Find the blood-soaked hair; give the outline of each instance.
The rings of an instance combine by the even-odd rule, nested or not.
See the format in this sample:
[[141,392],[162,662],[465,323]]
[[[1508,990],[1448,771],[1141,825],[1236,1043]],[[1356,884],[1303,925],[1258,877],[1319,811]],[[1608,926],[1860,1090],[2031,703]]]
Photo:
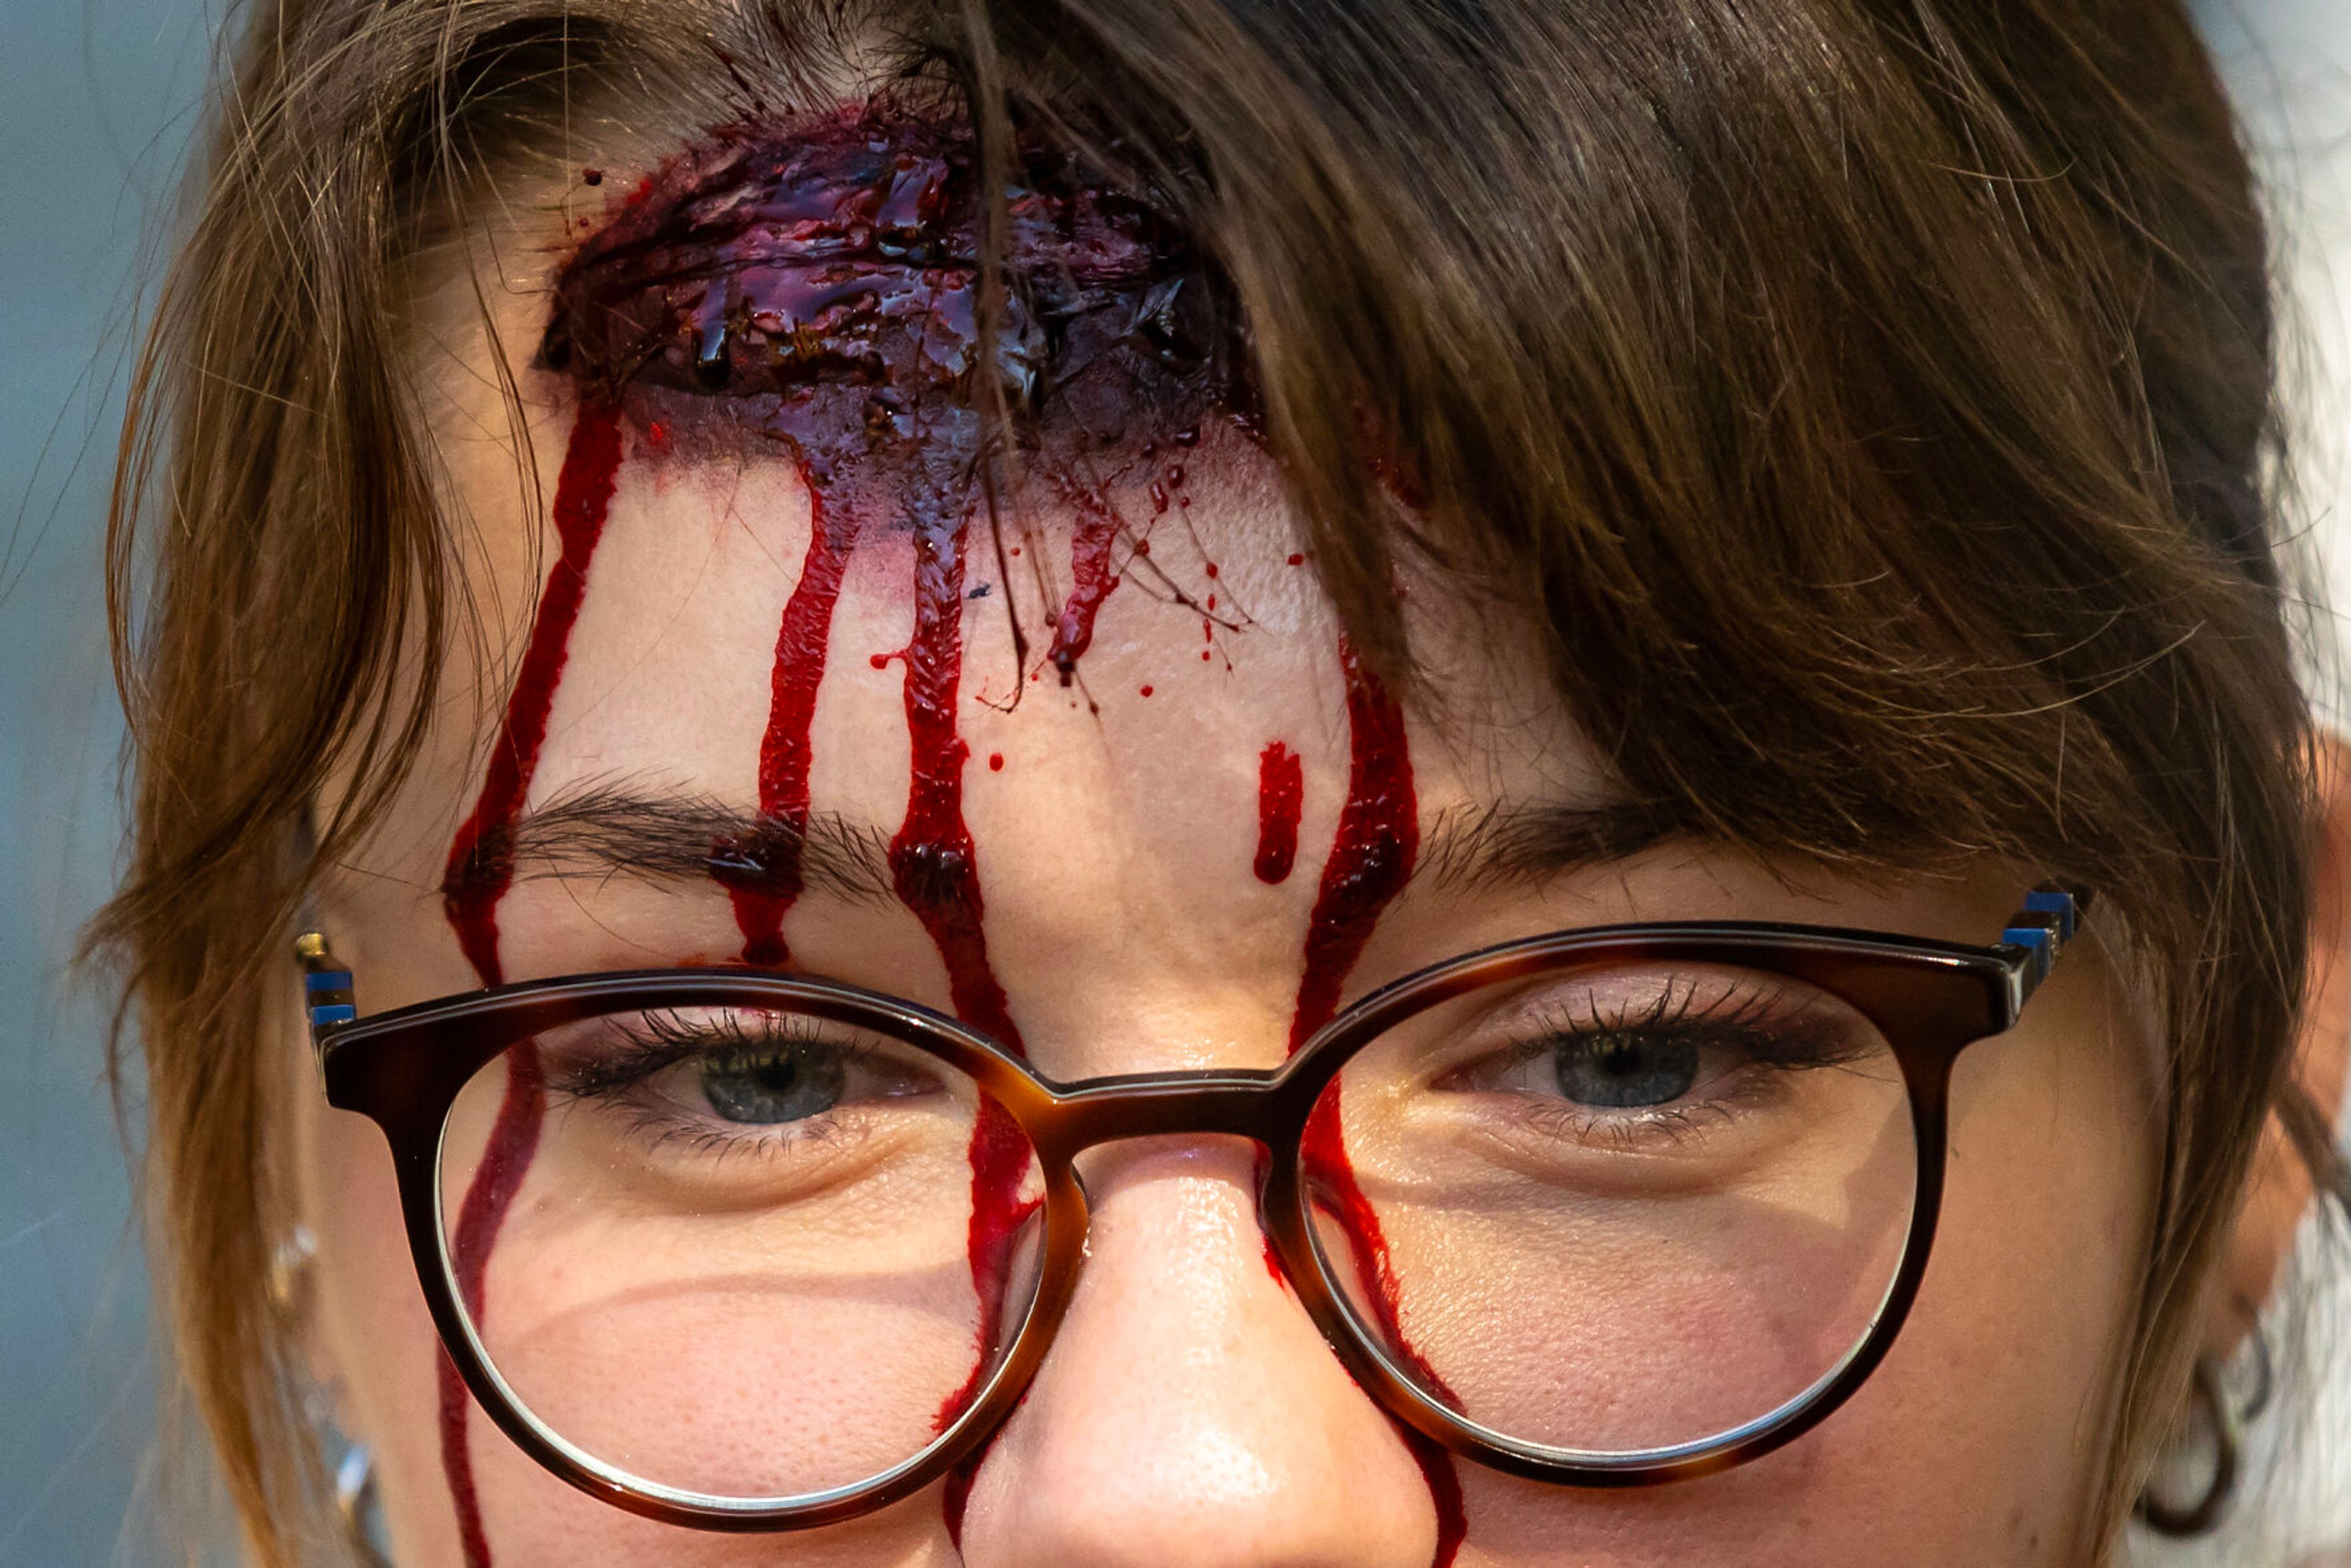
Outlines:
[[[2160,1189],[2101,1521],[2111,1525],[2183,1380],[2199,1301],[2265,1116],[2280,1113],[2322,1158],[2323,1124],[2287,1087],[2312,915],[2309,723],[2294,676],[2289,570],[2272,518],[2273,327],[2263,223],[2224,99],[2179,0],[1357,0],[1319,6],[1234,0],[256,0],[134,398],[113,522],[114,606],[138,764],[134,862],[97,935],[127,962],[144,1060],[159,1249],[188,1380],[264,1562],[301,1561],[306,1470],[280,1332],[251,1301],[281,1199],[262,1160],[283,934],[307,883],[374,821],[419,745],[458,607],[399,325],[405,287],[514,181],[632,157],[883,102],[941,125],[983,212],[970,259],[1004,283],[1012,185],[1055,158],[1118,194],[1052,243],[1147,246],[1157,260],[1103,287],[1193,280],[1170,339],[1181,355],[1233,354],[1216,384],[1280,463],[1320,575],[1366,661],[1407,692],[1415,662],[1392,585],[1403,557],[1533,641],[1562,701],[1634,801],[1703,839],[1845,866],[1933,867],[1998,855],[2093,888],[2152,977],[2168,1052]],[[595,286],[590,256],[542,354],[666,353]],[[652,377],[770,373],[772,348],[740,342],[650,367]],[[1017,287],[978,323],[1020,381]],[[312,835],[307,815],[329,777],[350,782]]]

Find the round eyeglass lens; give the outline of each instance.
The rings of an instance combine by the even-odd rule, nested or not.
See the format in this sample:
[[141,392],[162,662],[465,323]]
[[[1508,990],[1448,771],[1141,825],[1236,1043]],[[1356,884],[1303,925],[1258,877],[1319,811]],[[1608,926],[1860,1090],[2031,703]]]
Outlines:
[[867,1483],[920,1455],[967,1409],[1017,1335],[1031,1304],[1042,1243],[1041,1178],[1032,1149],[1013,1117],[955,1067],[897,1039],[794,1010],[699,1005],[581,1019],[510,1049],[471,1080],[453,1106],[442,1137],[439,1186],[446,1270],[482,1356],[528,1418],[590,1467],[639,1490],[726,1502],[778,1504]]
[[1395,1370],[1430,1399],[1510,1445],[1587,1462],[1656,1455],[1719,1440],[1797,1402],[1837,1371],[1866,1339],[1903,1262],[1916,1194],[1917,1156],[1907,1089],[1894,1053],[1866,1018],[1828,994],[1776,974],[1636,960],[1585,965],[1471,992],[1403,1021],[1353,1057],[1315,1104],[1301,1151],[1301,1181],[1319,1262],[1342,1301]]

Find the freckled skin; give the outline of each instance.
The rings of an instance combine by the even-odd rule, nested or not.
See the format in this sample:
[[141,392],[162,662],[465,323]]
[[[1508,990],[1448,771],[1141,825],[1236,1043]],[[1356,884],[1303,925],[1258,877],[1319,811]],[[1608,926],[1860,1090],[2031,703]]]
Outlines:
[[[1032,1060],[1055,1077],[1280,1061],[1289,1043],[1318,901],[1352,791],[1350,681],[1271,469],[1242,431],[1210,421],[1185,455],[1183,525],[1153,533],[1150,569],[1101,599],[1068,689],[1047,655],[1090,525],[1081,507],[1033,488],[1004,556],[973,544],[954,612],[963,651],[952,723],[988,971]],[[1462,1564],[2074,1566],[2081,1490],[2099,1460],[2111,1362],[2146,1211],[2148,1042],[2095,943],[2081,944],[2014,1035],[1970,1049],[1955,1078],[1950,1196],[1919,1304],[1887,1363],[1845,1409],[1787,1451],[1712,1480],[1636,1493],[1570,1492],[1458,1464]],[[1208,1138],[1112,1148],[1087,1166],[1096,1226],[1079,1296],[1029,1397],[968,1480],[958,1555],[972,1564],[1340,1564],[1427,1568],[1439,1546],[1438,1501],[1415,1454],[1345,1376],[1262,1257],[1249,1150]],[[528,807],[611,779],[761,807],[780,628],[811,556],[810,483],[789,450],[695,427],[676,402],[627,411],[625,454],[528,789]],[[388,1159],[371,1127],[321,1107],[302,1085],[293,1149],[322,1255],[319,1357],[345,1391],[349,1424],[372,1444],[402,1565],[466,1563],[437,1439],[434,1344],[398,1227]],[[2018,867],[1954,882],[1784,883],[1733,859],[1680,848],[1500,894],[1406,885],[1370,922],[1339,1000],[1437,958],[1530,932],[1634,918],[1763,917],[1987,939],[2014,898]],[[440,726],[383,830],[329,896],[329,924],[372,1011],[476,985],[439,894],[447,853],[476,800],[512,666],[484,670],[478,708],[463,642]],[[804,743],[806,806],[900,834],[925,761],[900,655],[918,638],[916,535],[879,525],[842,561]],[[484,1536],[497,1564],[944,1564],[958,1559],[935,1493],[834,1531],[726,1537],[649,1525],[546,1477],[475,1414],[467,1427]],[[1402,715],[1420,822],[1490,801],[1592,792],[1598,761],[1541,694],[1426,591],[1412,598],[1431,685]],[[747,940],[728,886],[521,878],[497,903],[498,958],[511,978],[737,955]],[[461,278],[439,295],[447,358],[423,363],[454,485],[479,525],[463,568],[515,649],[555,550],[551,524],[523,514],[482,332]],[[795,967],[953,1008],[955,977],[919,908],[898,897],[852,902],[808,890],[778,913],[777,937]],[[1262,753],[1278,737],[1299,768],[1296,869],[1270,882],[1258,874]],[[517,359],[549,494],[580,402],[575,377]],[[536,342],[547,297],[490,289],[504,344]],[[1212,562],[1223,659],[1199,659]],[[1144,467],[1117,503],[1154,517]],[[1040,632],[1022,660],[1008,630],[1014,615]],[[545,254],[535,230],[512,253]]]

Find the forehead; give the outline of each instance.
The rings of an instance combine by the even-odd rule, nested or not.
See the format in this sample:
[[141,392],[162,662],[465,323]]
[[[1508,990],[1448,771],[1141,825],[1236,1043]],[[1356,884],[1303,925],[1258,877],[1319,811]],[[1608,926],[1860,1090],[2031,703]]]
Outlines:
[[[591,685],[608,657],[615,693],[594,705],[611,717],[632,678],[695,706],[770,706],[770,719],[798,721],[801,685],[954,703],[956,733],[976,725],[1017,748],[1044,738],[1176,737],[1196,727],[1244,744],[1285,718],[1343,720],[1343,643],[1258,432],[1260,419],[1222,281],[1159,214],[1071,157],[1023,144],[999,225],[1001,274],[987,275],[970,134],[958,125],[871,106],[716,131],[637,174],[578,170],[552,200],[510,206],[549,215],[501,256],[486,334],[463,319],[483,293],[444,287],[440,434],[461,510],[480,524],[468,570],[519,616],[552,554],[596,580],[564,642],[565,683]],[[1437,675],[1499,702],[1507,666],[1445,657],[1470,621],[1422,593]],[[507,377],[521,392],[536,491],[513,484],[517,443],[503,437],[496,389]],[[1517,721],[1550,704],[1521,688],[1508,702]],[[947,592],[962,609],[939,629]]]
[[[1183,1016],[1196,1045],[1249,1037],[1278,1051],[1311,920],[1370,764],[1406,782],[1403,814],[1375,831],[1420,844],[1441,819],[1496,801],[1590,795],[1589,761],[1535,702],[1505,718],[1499,685],[1465,681],[1456,715],[1365,724],[1362,680],[1351,694],[1343,633],[1294,539],[1275,477],[1252,448],[1218,437],[1192,451],[1182,507],[1153,529],[1147,577],[1123,537],[1083,653],[1063,684],[1048,628],[1067,623],[1091,525],[1080,509],[1036,505],[996,534],[975,521],[946,543],[884,529],[829,549],[798,466],[775,458],[680,459],[623,415],[608,503],[519,809],[526,822],[598,797],[711,803],[734,822],[794,815],[865,849],[868,873],[845,891],[812,877],[773,929],[799,966],[952,1007],[956,999],[890,850],[912,838],[967,858],[969,879],[933,895],[977,913],[989,973],[1032,1040],[1101,1040],[1149,1017]],[[707,874],[518,878],[497,913],[505,977],[747,956],[755,936],[741,893],[772,893],[772,856],[736,854],[716,832],[705,839]],[[530,677],[525,633],[478,683],[490,700],[467,716],[475,742],[438,751],[439,821],[478,810],[488,787],[482,742]],[[486,602],[532,603],[529,532],[516,515],[492,559],[507,566]],[[423,892],[442,873],[444,838],[430,828],[413,836],[402,882]],[[577,436],[538,443],[557,496],[577,486]],[[1479,942],[1467,927],[1384,967],[1395,972]],[[486,453],[473,488],[489,510],[515,490]],[[560,541],[538,540],[547,575],[562,571]],[[1125,1066],[1165,1063],[1164,1038]],[[419,989],[466,988],[455,969]],[[753,874],[730,879],[722,862],[749,860]],[[605,842],[616,863],[643,852]]]
[[614,776],[775,810],[778,769],[804,766],[810,792],[885,831],[897,825],[917,750],[949,751],[973,800],[1000,789],[1071,825],[1123,803],[1147,819],[1154,841],[1181,834],[1221,770],[1254,774],[1264,746],[1344,756],[1348,732],[1339,628],[1316,587],[1262,458],[1218,442],[1189,457],[1179,518],[1101,538],[1090,510],[1048,504],[959,520],[935,532],[908,528],[826,533],[819,497],[793,463],[770,459],[679,460],[630,428],[571,638],[533,793]]
[[[559,267],[535,364],[567,387],[580,412],[557,497],[559,532],[566,488],[600,498],[632,459],[654,477],[637,507],[659,520],[633,535],[630,584],[716,579],[737,591],[721,604],[636,605],[615,594],[597,627],[701,626],[642,654],[708,665],[773,641],[765,754],[793,776],[762,775],[762,810],[799,809],[816,700],[836,653],[897,685],[914,751],[963,743],[970,718],[1051,706],[1102,724],[1102,700],[1217,706],[1196,676],[1237,674],[1235,646],[1251,630],[1305,632],[1308,575],[1256,444],[1254,409],[1213,272],[1153,212],[1068,158],[1025,146],[987,256],[970,132],[957,124],[872,107],[717,131],[648,172]],[[1092,658],[1102,613],[1116,600],[1126,648],[1157,643],[1150,658]],[[791,579],[772,615],[755,609],[763,559]],[[1264,656],[1270,687],[1300,674],[1293,647]],[[775,624],[772,639],[749,634],[731,611]],[[577,430],[620,436],[584,448]]]

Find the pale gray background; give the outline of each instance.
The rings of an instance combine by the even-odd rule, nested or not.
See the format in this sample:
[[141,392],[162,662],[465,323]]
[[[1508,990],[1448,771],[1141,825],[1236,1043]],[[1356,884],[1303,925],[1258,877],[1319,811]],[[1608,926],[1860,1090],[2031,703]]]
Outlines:
[[[223,0],[0,0],[0,1568],[62,1568],[164,1561],[148,1503],[146,1457],[152,1425],[143,1271],[128,1229],[123,1158],[99,1081],[101,1009],[64,983],[75,931],[105,890],[117,852],[115,762],[120,730],[105,667],[96,546],[111,431],[146,263],[208,68],[208,22]],[[2351,253],[2351,0],[2248,0],[2206,7],[2216,41],[2271,159],[2314,353],[2304,409],[2306,517],[2325,541],[2343,497],[2351,343],[2333,273]],[[2282,1563],[2327,1536],[2351,1540],[2351,1366],[2337,1364],[2306,1464],[2276,1483],[2298,1502],[2257,1511],[2277,1521],[2166,1563]],[[2318,1312],[2332,1323],[2351,1322],[2351,1289],[2325,1281]],[[2351,549],[2331,549],[2334,602],[2351,607]]]

